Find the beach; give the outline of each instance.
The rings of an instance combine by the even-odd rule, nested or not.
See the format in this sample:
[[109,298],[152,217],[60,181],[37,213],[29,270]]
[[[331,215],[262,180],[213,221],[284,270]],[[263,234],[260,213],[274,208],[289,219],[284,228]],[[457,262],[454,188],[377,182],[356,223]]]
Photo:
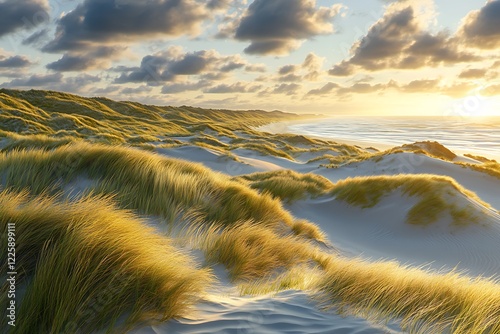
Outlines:
[[[500,254],[500,169],[498,163],[482,156],[460,154],[435,141],[417,141],[393,146],[375,141],[345,141],[322,135],[312,136],[289,132],[298,127],[312,128],[310,120],[282,112],[244,111],[235,118],[231,111],[142,106],[98,98],[88,99],[54,92],[34,91],[8,91],[2,101],[18,106],[16,110],[4,108],[0,142],[0,213],[5,231],[15,224],[17,236],[18,268],[26,268],[16,285],[20,296],[17,320],[22,334],[39,329],[73,332],[74,328],[87,332],[174,333],[424,333],[431,329],[441,333],[494,333],[498,330]],[[36,320],[28,315],[48,308],[58,311]],[[23,119],[32,119],[27,127],[16,115],[23,112]],[[60,105],[70,106],[71,112],[61,111]]]

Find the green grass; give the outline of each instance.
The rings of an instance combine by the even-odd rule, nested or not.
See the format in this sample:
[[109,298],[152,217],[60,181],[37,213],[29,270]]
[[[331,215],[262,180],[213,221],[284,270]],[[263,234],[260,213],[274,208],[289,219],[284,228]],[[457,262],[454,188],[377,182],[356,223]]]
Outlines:
[[[198,270],[191,259],[174,248],[169,239],[160,236],[129,211],[117,209],[108,198],[87,197],[72,203],[41,196],[32,199],[25,193],[0,192],[0,226],[3,246],[8,224],[14,224],[16,230],[17,276],[18,296],[22,287],[25,291],[23,297],[18,299],[16,326],[10,333],[73,333],[77,331],[88,333],[100,329],[113,329],[119,319],[126,328],[140,321],[161,321],[186,314],[193,303],[197,301],[211,282],[211,274],[205,270]],[[6,273],[7,253],[1,252],[1,272]],[[7,295],[2,292],[0,304],[6,306]],[[0,328],[6,328],[6,317],[1,317]]]

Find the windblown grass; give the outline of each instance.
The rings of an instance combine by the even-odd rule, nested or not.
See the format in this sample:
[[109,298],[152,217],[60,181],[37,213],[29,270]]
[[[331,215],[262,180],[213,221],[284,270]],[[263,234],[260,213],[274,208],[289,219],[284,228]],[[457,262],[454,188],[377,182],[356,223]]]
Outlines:
[[146,137],[185,136],[207,131],[234,138],[233,130],[249,130],[251,126],[256,126],[275,121],[296,118],[301,116],[277,111],[269,112],[258,110],[240,111],[204,109],[185,106],[179,107],[163,107],[146,105],[132,102],[118,102],[103,98],[85,98],[70,94],[56,92],[31,90],[27,91],[0,89],[0,130],[15,132],[19,134],[40,134],[52,136],[57,134],[79,138],[85,138],[90,141],[109,143],[136,141],[138,136]]
[[408,211],[407,220],[409,224],[428,225],[434,223],[444,212],[449,212],[456,225],[466,225],[477,221],[478,219],[472,207],[458,207],[454,202],[461,196],[466,199],[471,199],[487,208],[491,206],[479,198],[476,194],[464,188],[453,179],[449,177],[423,174],[413,175],[376,176],[349,178],[335,183],[331,192],[337,198],[350,204],[368,208],[377,205],[384,195],[399,189],[405,195],[419,197],[419,202]]
[[241,222],[228,227],[214,225],[207,227],[202,225],[194,229],[189,233],[192,237],[191,243],[202,249],[209,263],[221,263],[228,269],[231,278],[235,280],[248,281],[273,276],[278,270],[287,270],[298,264],[311,261],[314,250],[311,244],[293,235],[279,233],[262,225],[251,222]]
[[[98,181],[98,185],[89,190],[105,195],[115,195],[123,207],[133,209],[145,214],[160,215],[168,221],[174,221],[179,213],[195,210],[204,215],[206,221],[230,225],[241,220],[252,220],[270,226],[278,227],[283,226],[294,227],[294,219],[282,206],[280,201],[267,194],[260,194],[255,190],[222,174],[213,172],[209,169],[197,164],[163,157],[149,152],[128,148],[78,143],[58,148],[52,151],[36,150],[7,152],[0,155],[0,172],[3,176],[3,184],[6,188],[21,189],[29,189],[31,193],[40,194],[46,192],[58,193],[79,176]],[[295,226],[296,233],[306,229],[306,223]],[[306,233],[311,236],[311,226]]]
[[[454,333],[500,333],[500,288],[498,282],[469,278],[455,274],[438,274],[386,262],[370,263],[328,254],[318,241],[327,242],[326,237],[316,225],[296,219],[283,209],[281,200],[292,201],[309,196],[335,196],[340,200],[363,207],[375,206],[389,192],[399,191],[420,200],[408,213],[408,223],[430,224],[447,212],[456,224],[473,223],[478,210],[456,204],[471,200],[482,205],[488,205],[450,178],[430,175],[408,175],[346,179],[333,184],[320,176],[285,171],[252,174],[234,178],[214,172],[199,165],[160,156],[147,151],[160,147],[174,147],[187,144],[168,136],[193,136],[189,144],[220,150],[232,158],[231,151],[238,148],[250,149],[268,155],[290,159],[304,152],[334,151],[335,155],[323,156],[335,167],[371,159],[376,162],[390,154],[409,152],[451,160],[451,154],[436,143],[417,143],[383,152],[370,153],[357,147],[295,135],[263,135],[249,127],[296,117],[278,112],[213,110],[188,107],[162,107],[98,98],[89,99],[57,92],[2,90],[0,94],[0,136],[5,147],[0,155],[0,186],[11,189],[0,193],[0,230],[4,239],[7,223],[16,223],[20,295],[16,333],[61,333],[124,330],[141,321],[159,321],[186,314],[212,280],[207,270],[198,270],[192,260],[172,246],[174,239],[161,236],[134,215],[139,214],[157,216],[170,223],[189,226],[192,245],[202,250],[210,264],[223,264],[244,293],[255,294],[291,289],[305,289],[319,293],[325,306],[386,321],[390,319],[401,321],[407,329],[419,332],[442,332],[447,327]],[[500,169],[493,161],[469,167],[500,177]],[[89,179],[86,192],[69,197],[75,182]],[[0,308],[6,306],[6,284],[1,284]],[[6,272],[6,253],[0,253],[0,269]],[[232,138],[227,145],[216,136]],[[6,326],[4,317],[0,322],[1,331]],[[124,145],[138,146],[144,150],[128,148]],[[189,215],[196,215],[196,221],[189,220]],[[64,194],[57,198],[46,195]]]
[[[29,198],[25,193],[0,192],[0,226],[2,239],[5,239],[8,224],[15,224],[17,238],[16,242],[18,277],[17,285],[25,289],[22,299],[18,298],[17,323],[11,333],[61,333],[90,332],[100,329],[116,330],[119,321],[125,328],[141,321],[160,321],[186,314],[192,304],[196,302],[211,281],[209,271],[197,269],[192,260],[175,249],[167,238],[160,236],[129,212],[117,209],[108,198],[87,197],[72,203],[57,201],[53,198],[43,197]],[[2,272],[6,273],[7,254],[2,252],[0,258]],[[0,328],[6,330],[6,318],[2,316]],[[6,302],[6,294],[2,294],[0,304],[4,306]]]
[[497,282],[480,278],[470,278],[454,273],[445,274],[431,273],[417,268],[403,267],[391,262],[370,263],[359,260],[349,260],[333,257],[325,257],[320,261],[325,273],[317,284],[321,298],[327,307],[335,307],[337,311],[355,314],[386,321],[391,319],[401,322],[403,328],[411,333],[442,333],[446,330],[456,334],[481,333],[500,333],[500,286]]
[[251,188],[257,189],[264,193],[268,193],[275,197],[292,202],[303,198],[307,195],[316,196],[323,194],[328,190],[332,188],[333,184],[327,179],[321,176],[312,173],[304,174],[298,173],[291,170],[279,170],[279,171],[256,173],[240,176],[234,179],[249,183]]
[[4,132],[0,130],[0,137],[4,137],[7,141],[5,145],[0,149],[2,151],[8,151],[26,149],[38,149],[51,150],[58,147],[66,145],[74,141],[73,137],[65,137],[55,138],[40,134],[38,135],[19,135],[15,133],[9,132]]
[[460,165],[468,167],[472,169],[495,177],[500,179],[500,163],[498,163],[494,161],[488,161],[490,162],[485,162],[481,164],[476,164],[460,163]]

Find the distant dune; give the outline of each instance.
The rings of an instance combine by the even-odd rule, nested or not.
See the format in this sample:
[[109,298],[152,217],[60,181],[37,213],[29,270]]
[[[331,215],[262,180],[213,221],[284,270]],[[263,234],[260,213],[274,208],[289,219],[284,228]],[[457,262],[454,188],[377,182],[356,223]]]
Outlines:
[[[43,91],[1,90],[0,95],[0,228],[4,245],[11,225],[16,225],[17,327],[11,333],[94,333],[99,331],[145,333],[281,332],[286,333],[500,333],[500,211],[500,164],[475,155],[459,156],[437,142],[419,142],[382,151],[299,135],[261,132],[256,130],[259,125],[306,117],[282,112],[211,110],[189,107],[162,107]],[[0,307],[7,309],[9,283],[3,280]],[[2,250],[0,268],[7,273],[7,253]],[[7,317],[0,319],[1,332],[7,331]]]

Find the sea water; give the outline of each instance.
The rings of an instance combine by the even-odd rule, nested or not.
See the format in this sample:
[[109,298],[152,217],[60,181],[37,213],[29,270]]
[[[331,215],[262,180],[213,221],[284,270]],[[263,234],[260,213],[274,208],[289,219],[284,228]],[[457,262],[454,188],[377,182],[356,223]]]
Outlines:
[[328,138],[339,141],[344,140],[371,143],[378,143],[396,146],[421,141],[437,141],[457,153],[468,153],[496,159],[500,158],[500,117],[480,118],[426,117],[333,117],[335,118],[310,121],[302,123],[287,123],[287,132]]

